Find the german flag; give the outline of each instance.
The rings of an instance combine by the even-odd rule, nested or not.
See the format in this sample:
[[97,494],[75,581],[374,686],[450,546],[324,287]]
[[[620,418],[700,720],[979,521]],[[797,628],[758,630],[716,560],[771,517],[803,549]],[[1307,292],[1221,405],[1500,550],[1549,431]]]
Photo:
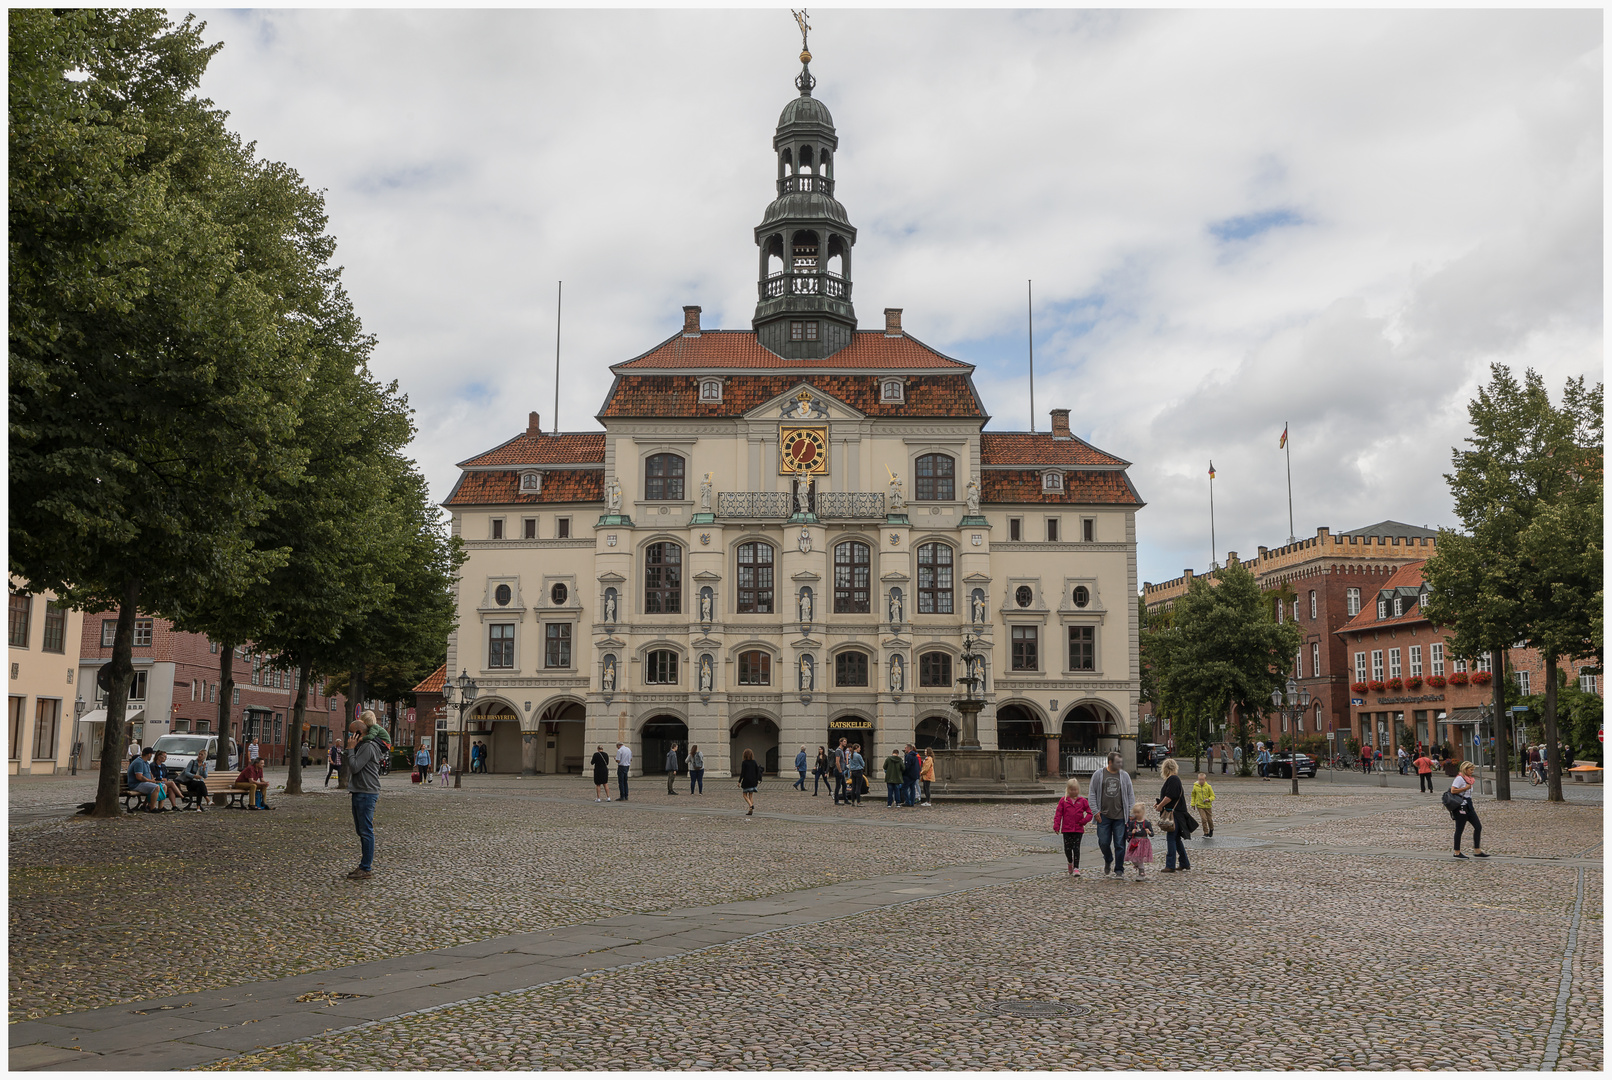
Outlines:
[[1285,448],[1286,443],[1288,440],[1288,428],[1286,424],[1279,440],[1279,448]]
[[1209,466],[1208,475],[1211,480],[1215,478],[1215,469],[1211,460]]

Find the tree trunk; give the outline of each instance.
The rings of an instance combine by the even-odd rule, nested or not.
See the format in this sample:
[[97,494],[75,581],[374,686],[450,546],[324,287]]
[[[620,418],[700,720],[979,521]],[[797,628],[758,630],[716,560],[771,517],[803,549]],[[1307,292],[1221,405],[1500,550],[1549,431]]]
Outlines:
[[1546,653],[1542,656],[1545,666],[1545,712],[1544,721],[1548,763],[1547,776],[1547,801],[1563,802],[1562,777],[1563,768],[1556,716],[1557,692],[1557,657],[1552,653]]
[[230,722],[233,692],[233,662],[236,643],[227,641],[220,643],[220,675],[217,716],[218,741],[214,767],[220,774],[230,772],[229,755],[229,746],[231,734]]
[[118,817],[123,813],[119,797],[121,778],[127,767],[126,756],[125,718],[132,671],[132,646],[133,628],[142,582],[136,578],[125,584],[117,625],[112,658],[110,662],[111,686],[108,692],[106,716],[96,798],[90,817]]
[[1509,732],[1510,714],[1506,711],[1504,690],[1507,652],[1503,647],[1492,650],[1492,656],[1498,661],[1494,666],[1497,675],[1493,680],[1493,712],[1495,729],[1496,749],[1494,756],[1495,776],[1495,800],[1500,801],[1509,801],[1511,797],[1510,788],[1510,775],[1511,753]]
[[297,691],[295,696],[288,742],[288,776],[285,788],[286,795],[302,795],[302,764],[303,730],[306,712],[307,686],[311,669],[311,661],[303,658],[297,665]]
[[[350,674],[348,693],[347,712],[343,719],[342,728],[343,734],[353,720],[358,717],[364,697],[365,689],[365,665],[361,663]],[[338,790],[347,790],[350,773],[349,755],[344,751],[338,775]]]

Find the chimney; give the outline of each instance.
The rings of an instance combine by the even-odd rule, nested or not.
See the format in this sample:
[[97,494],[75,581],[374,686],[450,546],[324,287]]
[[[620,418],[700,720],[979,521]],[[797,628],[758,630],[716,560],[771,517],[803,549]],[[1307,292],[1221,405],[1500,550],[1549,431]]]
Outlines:
[[1070,410],[1065,408],[1051,410],[1051,431],[1053,439],[1071,439],[1071,434],[1069,426],[1069,416]]
[[684,317],[683,336],[688,337],[697,337],[701,335],[701,327],[700,316],[702,310],[700,306],[683,306]]
[[885,337],[896,337],[903,336],[901,321],[903,308],[884,308],[885,320]]
[[537,436],[541,434],[540,416],[538,412],[534,411],[529,413],[529,422],[527,432],[528,436]]
[[1228,565],[1239,563],[1238,553],[1234,551],[1228,551]]

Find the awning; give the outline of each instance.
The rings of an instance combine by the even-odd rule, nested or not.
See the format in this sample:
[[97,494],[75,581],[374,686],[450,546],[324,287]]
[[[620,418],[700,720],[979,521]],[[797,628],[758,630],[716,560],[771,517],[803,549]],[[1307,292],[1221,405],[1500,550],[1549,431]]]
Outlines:
[[1479,723],[1481,716],[1479,707],[1468,707],[1451,710],[1445,719],[1439,722],[1451,725],[1466,725]]
[[[91,711],[80,718],[78,722],[82,724],[97,724],[104,725],[107,717],[107,710],[103,708]],[[143,707],[125,715],[125,722],[143,721]]]

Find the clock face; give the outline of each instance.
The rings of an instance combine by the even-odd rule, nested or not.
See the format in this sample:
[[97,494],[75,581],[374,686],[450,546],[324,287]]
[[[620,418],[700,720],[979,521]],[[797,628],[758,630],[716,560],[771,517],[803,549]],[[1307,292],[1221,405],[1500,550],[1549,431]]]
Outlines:
[[781,466],[784,473],[806,472],[819,473],[826,471],[827,445],[825,429],[802,428],[785,430],[780,433]]

